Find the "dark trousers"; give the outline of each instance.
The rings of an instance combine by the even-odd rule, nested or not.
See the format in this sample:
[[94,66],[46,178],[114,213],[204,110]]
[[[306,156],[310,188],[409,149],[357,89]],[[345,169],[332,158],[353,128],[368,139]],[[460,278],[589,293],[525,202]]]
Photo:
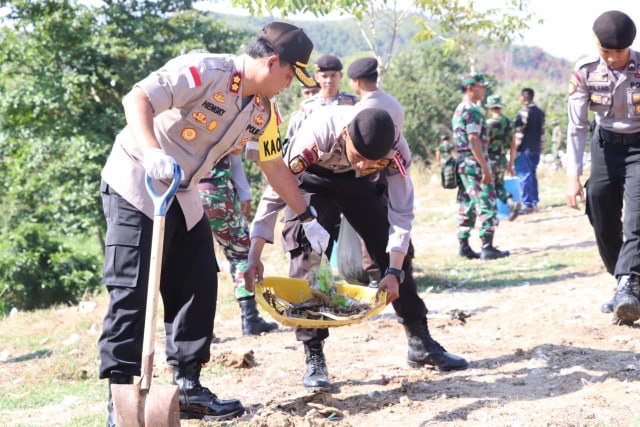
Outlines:
[[[104,212],[107,223],[107,229],[103,281],[109,292],[110,300],[103,324],[103,331],[98,344],[100,358],[99,377],[106,378],[111,373],[130,375],[140,375],[145,313],[148,283],[153,221],[130,204],[103,182],[101,186]],[[184,216],[178,203],[174,199],[166,215],[164,246],[160,290],[164,308],[167,362],[171,365],[181,365],[197,360],[204,363],[209,360],[217,293],[217,269],[211,233],[206,216],[191,230],[187,232]]]
[[[303,172],[300,187],[302,193],[309,196],[311,204],[315,207],[318,213],[318,222],[332,234],[331,225],[335,224],[335,213],[342,213],[356,231],[363,239],[369,253],[384,273],[390,262],[386,251],[389,229],[386,204],[375,183],[365,177],[356,179],[353,173],[335,174],[328,173],[324,176]],[[400,286],[400,297],[392,303],[400,322],[405,323],[424,319],[428,311],[417,291],[417,286],[412,274],[412,247],[402,263],[406,278]],[[306,241],[300,221],[287,221],[283,230],[284,249],[289,251],[291,256],[291,270],[296,272],[296,276],[291,277],[306,278],[308,271],[308,259],[311,249]],[[328,329],[312,329],[298,328],[295,337],[300,341],[318,340],[325,339],[329,334]],[[287,211],[284,219],[296,216]],[[337,234],[330,237],[337,240]]]
[[[591,174],[586,184],[587,214],[593,227],[599,252],[607,271],[616,276],[632,274],[640,275],[640,146],[606,143],[600,137],[597,128],[591,140]],[[624,205],[624,221],[622,211]]]

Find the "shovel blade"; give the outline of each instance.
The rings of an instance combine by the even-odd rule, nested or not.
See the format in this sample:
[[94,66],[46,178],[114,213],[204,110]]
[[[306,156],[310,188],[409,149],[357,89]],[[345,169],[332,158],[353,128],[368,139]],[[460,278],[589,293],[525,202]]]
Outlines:
[[178,387],[174,385],[153,385],[150,389],[145,403],[144,414],[145,426],[152,427],[158,426],[163,427],[180,427],[180,418],[178,394]]
[[137,383],[133,384],[111,384],[111,390],[114,408],[115,419],[117,427],[144,427],[144,397],[141,393],[140,384]]
[[155,385],[147,391],[140,388],[140,383],[134,384],[112,384],[111,389],[114,407],[115,420],[118,427],[180,427],[180,418],[178,396],[178,387],[174,385]]

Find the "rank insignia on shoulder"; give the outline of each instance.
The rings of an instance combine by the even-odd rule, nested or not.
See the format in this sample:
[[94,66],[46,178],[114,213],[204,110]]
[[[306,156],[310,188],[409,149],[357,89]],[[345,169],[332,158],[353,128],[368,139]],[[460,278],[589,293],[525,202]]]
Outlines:
[[232,75],[229,85],[229,92],[233,93],[234,94],[238,94],[239,92],[242,79],[242,73],[239,71],[235,71]]

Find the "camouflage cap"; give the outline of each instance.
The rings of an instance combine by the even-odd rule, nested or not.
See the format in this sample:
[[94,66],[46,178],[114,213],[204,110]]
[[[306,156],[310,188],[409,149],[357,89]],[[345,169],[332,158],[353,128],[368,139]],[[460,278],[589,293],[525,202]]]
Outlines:
[[501,96],[497,95],[492,95],[487,98],[487,102],[484,107],[491,108],[503,108],[504,106],[501,101]]
[[462,79],[462,84],[466,86],[468,85],[475,84],[479,84],[483,86],[488,86],[488,84],[485,80],[484,74],[480,73],[468,73],[470,74],[465,74]]

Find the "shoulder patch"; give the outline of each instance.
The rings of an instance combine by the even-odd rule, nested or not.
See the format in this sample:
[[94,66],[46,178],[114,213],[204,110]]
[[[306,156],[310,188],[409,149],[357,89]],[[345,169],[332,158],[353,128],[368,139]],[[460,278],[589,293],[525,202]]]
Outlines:
[[600,61],[600,57],[598,56],[589,56],[584,58],[583,58],[578,61],[575,66],[575,69],[578,69],[586,65],[596,63]]

